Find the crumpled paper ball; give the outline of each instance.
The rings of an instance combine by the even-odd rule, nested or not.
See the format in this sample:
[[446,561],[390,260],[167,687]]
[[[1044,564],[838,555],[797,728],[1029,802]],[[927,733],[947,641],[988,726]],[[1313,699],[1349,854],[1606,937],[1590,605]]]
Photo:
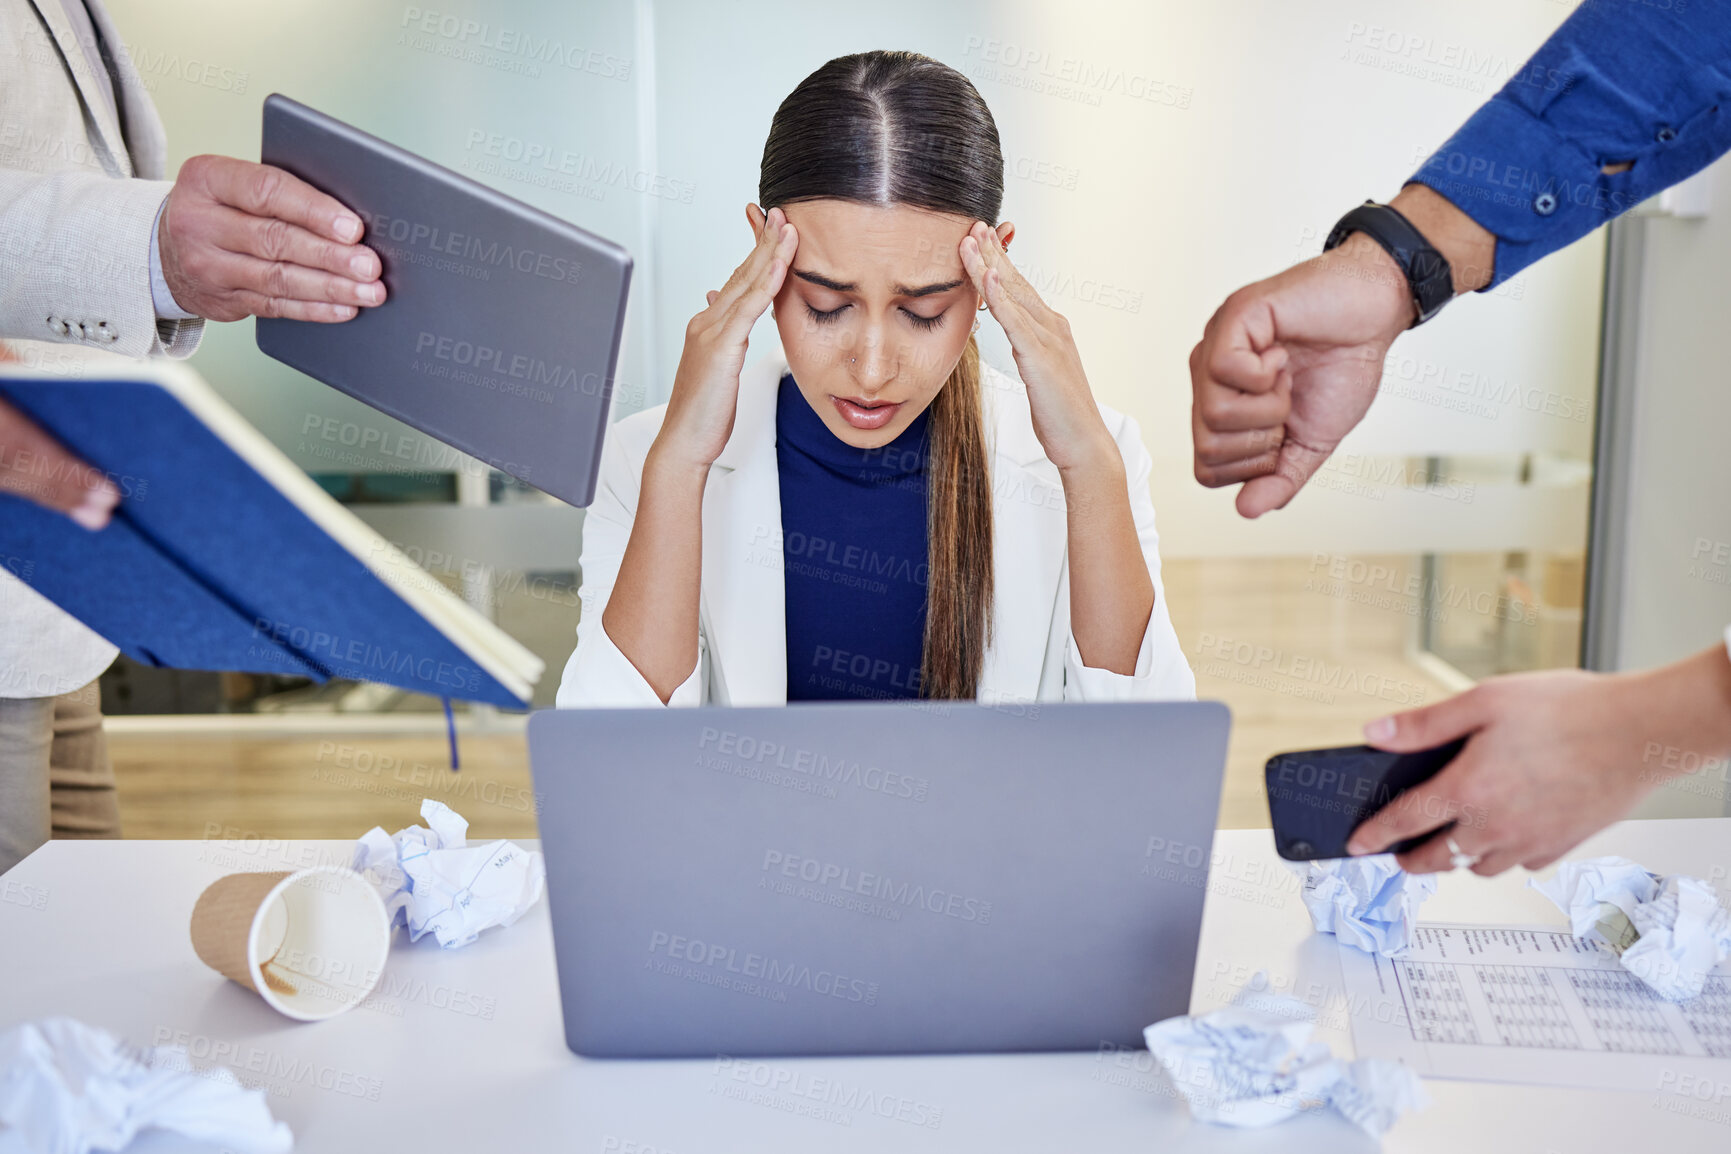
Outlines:
[[1702,879],[1654,874],[1629,859],[1614,856],[1560,864],[1555,876],[1547,882],[1531,878],[1528,883],[1570,916],[1572,934],[1585,940],[1602,942],[1618,954],[1622,965],[1661,997],[1674,1002],[1689,1000],[1702,992],[1707,975],[1731,954],[1731,912],[1720,906],[1715,889]]
[[232,1070],[221,1066],[194,1070],[183,1047],[132,1048],[110,1033],[69,1018],[50,1018],[19,1025],[0,1034],[0,1127],[16,1132],[30,1149],[47,1154],[83,1154],[124,1149],[143,1131],[161,1130],[243,1154],[285,1154],[294,1144],[288,1125],[273,1119],[262,1090],[243,1088]]
[[1334,934],[1340,941],[1364,951],[1389,956],[1412,944],[1419,906],[1438,889],[1435,875],[1412,875],[1400,868],[1393,854],[1372,855],[1307,863],[1302,896],[1317,931]]
[[376,826],[356,842],[352,866],[376,884],[395,925],[407,925],[412,942],[431,932],[446,949],[469,945],[487,928],[512,925],[539,900],[546,882],[543,854],[526,850],[504,839],[472,846],[466,839],[468,822],[442,803],[430,798],[423,801],[420,813],[429,827],[411,826],[390,835]]
[[1236,1127],[1261,1127],[1284,1121],[1310,1110],[1334,1109],[1374,1137],[1380,1137],[1403,1112],[1430,1104],[1419,1077],[1399,1062],[1375,1058],[1346,1061],[1336,1058],[1326,1043],[1311,1041],[1315,1011],[1306,1003],[1286,995],[1251,993],[1260,983],[1255,979],[1229,1006],[1197,1017],[1179,1016],[1148,1026],[1144,1040],[1198,1120]]

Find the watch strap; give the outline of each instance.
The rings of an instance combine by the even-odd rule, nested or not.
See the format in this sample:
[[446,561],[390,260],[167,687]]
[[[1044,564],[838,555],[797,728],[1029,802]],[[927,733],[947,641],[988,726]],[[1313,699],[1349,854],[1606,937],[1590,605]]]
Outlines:
[[1403,271],[1417,310],[1416,326],[1432,318],[1454,295],[1451,269],[1447,260],[1404,215],[1390,206],[1367,200],[1341,218],[1327,238],[1323,251],[1330,251],[1342,243],[1352,232],[1363,232],[1383,248]]

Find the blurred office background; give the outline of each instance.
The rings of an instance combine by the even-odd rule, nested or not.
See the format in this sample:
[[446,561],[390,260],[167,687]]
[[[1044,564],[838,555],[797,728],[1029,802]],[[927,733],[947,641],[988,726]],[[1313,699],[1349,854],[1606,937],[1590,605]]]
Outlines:
[[[1717,437],[1731,400],[1712,341],[1723,324],[1731,190],[1706,177],[1399,340],[1388,361],[1378,404],[1291,509],[1250,524],[1191,477],[1187,356],[1213,309],[1233,288],[1313,255],[1342,211],[1367,197],[1385,199],[1571,10],[1565,1],[1278,0],[1017,2],[885,0],[855,9],[740,0],[431,0],[418,6],[383,0],[108,0],[169,130],[172,165],[202,151],[257,157],[262,98],[280,91],[627,246],[637,261],[614,410],[619,417],[665,400],[688,319],[749,248],[745,217],[771,112],[800,79],[830,57],[876,47],[920,50],[967,73],[993,109],[1003,140],[1016,263],[1072,325],[1097,395],[1138,419],[1152,454],[1169,604],[1202,694],[1229,702],[1235,717],[1222,824],[1266,825],[1260,765],[1275,750],[1354,742],[1367,719],[1438,699],[1495,673],[1556,667],[1637,668],[1711,645],[1731,615],[1731,467]],[[378,687],[145,669],[121,663],[103,680],[130,835],[193,836],[211,830],[345,837],[374,822],[406,824],[424,793],[446,798],[484,834],[533,832],[519,717],[473,709],[462,715],[463,773],[449,774],[437,702]],[[549,662],[536,704],[550,704],[574,637],[582,516],[257,353],[250,323],[212,326],[193,365],[325,487]],[[1645,813],[1723,813],[1731,786],[1714,766],[1657,794]],[[1003,334],[989,321],[980,330],[987,359],[1011,366]],[[765,317],[753,347],[772,349],[776,332]]]

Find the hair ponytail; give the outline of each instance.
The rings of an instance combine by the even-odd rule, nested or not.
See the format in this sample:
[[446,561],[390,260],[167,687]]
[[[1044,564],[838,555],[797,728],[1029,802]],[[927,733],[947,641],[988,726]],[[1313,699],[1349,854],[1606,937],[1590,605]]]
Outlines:
[[991,606],[993,591],[993,525],[989,460],[983,426],[980,364],[976,341],[970,336],[961,358],[931,404],[931,450],[927,467],[928,513],[928,591],[921,680],[922,696],[934,699],[970,699],[976,696],[985,650],[991,640]]

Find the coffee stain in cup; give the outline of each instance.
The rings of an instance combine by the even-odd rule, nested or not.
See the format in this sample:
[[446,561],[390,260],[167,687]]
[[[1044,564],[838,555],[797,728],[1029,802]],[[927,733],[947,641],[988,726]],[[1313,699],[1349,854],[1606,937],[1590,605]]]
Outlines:
[[267,965],[260,970],[266,985],[275,993],[285,996],[293,996],[298,993],[298,989],[279,975]]

